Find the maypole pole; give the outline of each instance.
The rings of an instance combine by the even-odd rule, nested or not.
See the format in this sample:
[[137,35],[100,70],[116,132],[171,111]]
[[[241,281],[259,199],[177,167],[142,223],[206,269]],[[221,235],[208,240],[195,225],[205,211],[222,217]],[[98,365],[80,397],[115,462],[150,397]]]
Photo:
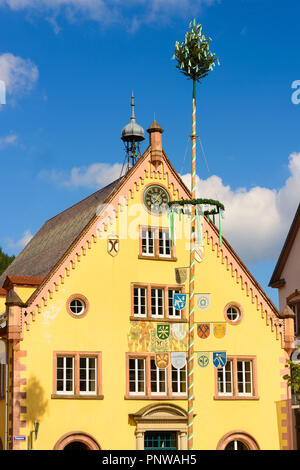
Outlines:
[[[192,121],[192,157],[191,188],[192,206],[191,221],[190,244],[189,288],[189,334],[188,357],[188,449],[193,451],[193,420],[194,410],[193,406],[194,398],[194,316],[195,294],[194,290],[195,270],[196,228],[196,144],[197,137],[196,132],[196,83],[206,76],[218,60],[215,56],[209,49],[210,38],[206,38],[202,33],[202,25],[196,23],[196,18],[189,24],[189,31],[186,33],[184,42],[180,43],[176,40],[174,57],[177,61],[177,68],[193,82]],[[188,204],[188,201],[181,201],[184,202]]]

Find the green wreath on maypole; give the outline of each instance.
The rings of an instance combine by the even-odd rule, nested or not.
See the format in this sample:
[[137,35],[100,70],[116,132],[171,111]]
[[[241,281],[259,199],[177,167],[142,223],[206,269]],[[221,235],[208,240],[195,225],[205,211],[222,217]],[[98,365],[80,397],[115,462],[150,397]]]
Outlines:
[[[219,232],[220,228],[221,217],[224,206],[218,201],[206,199],[196,199],[196,141],[198,136],[196,134],[196,83],[208,75],[219,61],[215,54],[210,51],[209,45],[211,38],[206,38],[202,32],[202,25],[196,23],[196,18],[190,23],[184,39],[183,43],[175,42],[175,49],[173,58],[177,60],[177,68],[189,79],[193,80],[192,125],[192,170],[191,175],[192,179],[191,196],[191,200],[172,201],[169,205],[171,210],[170,215],[170,225],[171,239],[174,234],[174,206],[191,206],[190,262],[189,271],[189,336],[188,359],[188,449],[193,451],[193,421],[194,409],[193,411],[194,389],[193,379],[194,371],[194,293],[195,258],[196,240],[196,222],[199,230],[200,222],[200,214],[211,215],[219,214]],[[210,206],[205,213],[204,206]]]

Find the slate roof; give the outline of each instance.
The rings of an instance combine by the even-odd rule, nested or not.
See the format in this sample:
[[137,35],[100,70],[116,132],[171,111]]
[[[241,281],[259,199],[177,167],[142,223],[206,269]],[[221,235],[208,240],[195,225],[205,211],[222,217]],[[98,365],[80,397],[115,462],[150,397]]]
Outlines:
[[104,187],[47,221],[34,236],[19,255],[14,260],[0,277],[0,287],[2,287],[5,280],[8,275],[19,276],[27,276],[46,277],[80,235],[84,229],[94,217],[99,204],[105,203],[109,197],[118,187],[124,177],[122,177],[117,180]]

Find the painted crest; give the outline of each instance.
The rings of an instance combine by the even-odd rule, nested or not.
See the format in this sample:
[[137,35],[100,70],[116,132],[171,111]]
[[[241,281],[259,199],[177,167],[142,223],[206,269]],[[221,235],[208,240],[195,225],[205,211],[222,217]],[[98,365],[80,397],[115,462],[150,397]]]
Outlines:
[[219,351],[217,352],[213,352],[213,363],[216,368],[222,368],[226,365],[227,361],[227,353],[224,351]]
[[172,336],[177,340],[183,340],[186,335],[186,325],[183,323],[177,323],[172,325]]
[[197,305],[200,310],[205,310],[209,308],[210,304],[210,294],[197,294]]
[[197,353],[197,363],[200,368],[205,368],[209,366],[211,361],[211,354],[212,353],[203,351]]
[[196,246],[195,249],[195,257],[196,261],[200,263],[204,258],[204,247],[198,246]]
[[213,332],[215,337],[220,339],[224,337],[226,333],[226,324],[224,323],[215,323],[213,327]]
[[173,367],[177,369],[179,369],[183,368],[186,364],[186,353],[184,352],[172,352],[171,355],[171,362]]
[[167,353],[157,353],[155,357],[155,363],[158,368],[164,369],[168,366],[169,362],[169,354]]
[[119,240],[118,236],[114,235],[109,235],[107,239],[107,250],[110,255],[114,257],[115,256],[118,254],[119,250]]
[[177,310],[182,310],[185,308],[186,304],[186,294],[173,293],[173,307]]
[[199,337],[199,338],[203,339],[207,339],[210,335],[210,323],[198,323],[197,326],[197,333]]
[[178,284],[182,284],[186,282],[187,278],[187,268],[175,268],[175,275],[176,281]]
[[163,340],[165,340],[169,338],[170,334],[170,325],[168,324],[159,324],[161,325],[157,325],[157,335],[158,339]]

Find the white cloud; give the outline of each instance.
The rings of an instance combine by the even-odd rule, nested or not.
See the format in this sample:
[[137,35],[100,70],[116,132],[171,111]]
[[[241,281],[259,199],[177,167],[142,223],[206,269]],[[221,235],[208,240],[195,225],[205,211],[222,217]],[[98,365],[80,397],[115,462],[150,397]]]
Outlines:
[[5,84],[6,93],[11,95],[13,99],[30,91],[36,83],[39,74],[38,69],[35,64],[33,64],[31,60],[22,58],[9,53],[0,54],[0,78]]
[[24,248],[29,242],[32,238],[33,236],[30,230],[26,230],[21,238],[17,241],[16,242],[11,239],[7,239],[7,240],[6,244],[9,249],[14,250],[20,250]]
[[[225,208],[224,218],[222,222],[224,236],[246,264],[264,260],[273,260],[277,259],[295,213],[300,202],[300,153],[292,153],[289,158],[289,165],[290,175],[282,187],[278,190],[258,186],[249,189],[245,188],[232,189],[229,185],[225,185],[220,177],[214,175],[205,180],[197,179],[197,197],[217,199],[224,204]],[[183,180],[190,188],[190,174],[182,175]]]
[[85,187],[94,188],[100,188],[119,178],[122,170],[122,164],[116,163],[112,165],[104,163],[94,163],[87,167],[75,167],[71,169],[70,173],[61,172],[56,170],[40,172],[40,176],[44,179],[49,179],[61,185],[71,188]]
[[17,135],[11,134],[9,135],[4,137],[0,137],[0,149],[4,148],[5,146],[10,145],[16,144],[18,138]]
[[125,2],[122,0],[0,0],[0,7],[8,7],[14,11],[24,11],[39,13],[50,22],[54,25],[55,32],[59,32],[60,28],[57,23],[56,18],[63,13],[70,22],[78,20],[90,20],[98,22],[105,25],[113,23],[125,24],[128,30],[134,31],[143,24],[150,23],[168,21],[174,16],[187,14],[192,15],[198,13],[205,6],[209,6],[222,1],[220,0],[128,0]]

